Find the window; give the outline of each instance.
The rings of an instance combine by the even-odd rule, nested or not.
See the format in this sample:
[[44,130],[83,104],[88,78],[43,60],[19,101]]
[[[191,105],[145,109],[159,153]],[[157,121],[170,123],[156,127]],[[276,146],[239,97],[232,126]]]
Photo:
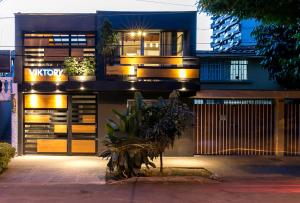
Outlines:
[[231,61],[208,62],[203,62],[200,69],[201,75],[200,73],[201,80],[212,81],[236,81],[247,80],[247,69],[248,61],[246,60],[233,60]]
[[247,80],[247,69],[248,61],[246,60],[232,60],[230,66],[230,80]]
[[159,56],[160,54],[160,33],[145,33],[144,40],[144,55],[147,56]]
[[181,56],[183,55],[184,43],[184,32],[161,32],[153,30],[146,30],[144,31],[131,31],[119,32],[120,36],[120,42],[119,40],[120,48],[120,55],[125,56],[170,56],[174,55]]

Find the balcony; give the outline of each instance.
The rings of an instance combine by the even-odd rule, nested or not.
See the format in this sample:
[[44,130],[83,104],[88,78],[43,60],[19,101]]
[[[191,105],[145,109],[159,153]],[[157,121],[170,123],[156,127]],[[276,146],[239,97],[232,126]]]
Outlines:
[[190,57],[174,56],[121,56],[116,59],[114,65],[106,65],[106,77],[109,79],[115,79],[129,81],[148,81],[169,80],[173,80],[186,81],[195,79],[199,80],[199,73],[198,62],[197,58]]

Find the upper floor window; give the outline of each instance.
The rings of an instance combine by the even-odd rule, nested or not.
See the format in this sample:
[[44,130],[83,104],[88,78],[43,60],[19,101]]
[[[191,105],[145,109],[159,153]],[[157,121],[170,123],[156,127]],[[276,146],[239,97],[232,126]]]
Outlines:
[[120,38],[119,42],[120,46],[120,55],[125,56],[169,56],[173,55],[182,56],[183,54],[183,48],[184,48],[183,44],[184,36],[183,38],[184,32],[162,32],[153,30],[149,30],[141,31],[137,31],[124,31],[120,32]]
[[232,61],[212,62],[208,62],[202,63],[200,68],[201,74],[200,73],[201,80],[214,81],[238,81],[247,80],[248,78],[247,70],[248,62],[247,60],[230,60]]
[[247,80],[247,69],[248,61],[246,60],[232,60],[230,66],[230,80]]

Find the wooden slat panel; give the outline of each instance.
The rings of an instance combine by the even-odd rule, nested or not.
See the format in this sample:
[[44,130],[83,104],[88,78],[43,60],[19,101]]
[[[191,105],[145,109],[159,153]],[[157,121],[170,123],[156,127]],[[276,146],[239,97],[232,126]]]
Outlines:
[[170,56],[166,57],[160,56],[159,57],[155,56],[141,56],[139,57],[120,57],[120,64],[136,65],[143,64],[156,64],[175,65],[182,65],[183,63],[183,58],[181,57],[174,57]]
[[155,69],[139,68],[137,71],[137,77],[140,78],[169,78],[188,79],[199,78],[199,70],[197,69]]
[[54,133],[67,133],[67,125],[54,125]]
[[25,115],[24,117],[25,123],[50,123],[50,115]]
[[85,123],[95,123],[96,121],[96,116],[94,115],[82,115],[82,122]]
[[24,81],[27,82],[40,82],[44,81],[57,82],[61,82],[68,81],[68,76],[65,74],[64,73],[60,76],[37,76],[31,75],[30,70],[29,68],[24,68]]
[[37,142],[37,152],[40,153],[66,153],[67,151],[67,140],[49,139],[45,140],[41,139],[38,139]]
[[95,140],[72,140],[72,153],[95,153],[96,151],[96,144]]
[[67,108],[67,95],[49,95],[31,94],[26,94],[25,97],[24,103],[24,107],[27,109],[34,108],[39,109],[43,108],[48,109],[56,109]]
[[135,70],[134,66],[125,66],[119,65],[121,66],[106,66],[106,75],[135,75]]
[[96,133],[96,126],[94,125],[72,125],[72,133]]
[[56,61],[63,62],[65,58],[69,56],[69,49],[67,48],[45,48],[44,51],[44,56],[45,62],[50,61]]

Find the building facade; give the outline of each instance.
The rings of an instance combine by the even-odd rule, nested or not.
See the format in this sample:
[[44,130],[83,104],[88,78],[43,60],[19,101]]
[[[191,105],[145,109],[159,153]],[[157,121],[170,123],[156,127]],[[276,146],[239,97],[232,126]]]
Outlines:
[[293,91],[284,89],[277,84],[274,80],[270,80],[268,71],[262,68],[260,64],[261,58],[255,55],[254,50],[246,52],[244,49],[224,52],[198,52],[200,64],[200,89],[194,97],[195,129],[195,154],[206,155],[276,155],[280,156],[285,155],[300,155],[300,131],[299,127],[300,115],[300,91],[296,90]]
[[221,52],[227,51],[235,47],[245,47],[243,48],[249,47],[253,48],[256,44],[255,39],[251,35],[251,33],[256,26],[260,23],[254,19],[248,19],[242,20],[237,17],[228,15],[223,15],[221,16],[212,16],[212,22],[211,27],[213,31],[212,36],[212,40],[211,45],[214,51],[223,51]]
[[[131,101],[135,91],[141,92],[146,100],[156,99],[160,96],[167,97],[172,90],[179,90],[182,97],[194,111],[194,126],[186,131],[180,140],[176,141],[173,149],[168,150],[165,154],[175,156],[210,155],[300,155],[300,92],[296,90],[292,91],[281,88],[277,83],[270,79],[267,71],[260,67],[261,58],[255,55],[254,49],[235,45],[243,45],[243,36],[247,29],[238,29],[239,34],[232,39],[226,39],[227,35],[218,36],[224,41],[215,47],[213,52],[196,52],[196,12],[114,12],[100,11],[94,14],[16,14],[16,55],[15,66],[18,85],[18,154],[96,154],[104,149],[102,142],[106,134],[106,119],[113,118],[112,109],[123,111]],[[96,62],[96,71],[91,75],[67,75],[64,69],[65,58],[77,58],[80,62],[87,58],[93,58]],[[108,45],[115,47],[109,56],[102,51],[103,41],[103,28],[106,22],[109,22],[116,35],[117,43]],[[226,16],[221,22],[232,23],[240,26],[240,21]],[[231,28],[228,24],[223,28],[217,27],[223,32]]]
[[[160,96],[167,96],[173,90],[180,89],[185,96],[195,95],[199,87],[199,70],[196,55],[196,12],[110,12],[100,11],[95,14],[16,14],[16,63],[16,79],[19,85],[19,135],[18,150],[19,154],[95,154],[103,150],[102,141],[106,134],[106,120],[113,117],[112,109],[125,110],[127,104],[133,97],[135,91],[140,91],[146,99],[156,99]],[[65,74],[63,64],[66,58],[82,59],[87,58],[94,58],[96,62],[96,71],[94,75],[87,77],[83,75],[75,77]],[[108,58],[101,53],[100,46],[103,25],[106,21],[110,22],[113,29],[117,33],[118,41],[114,54]],[[182,148],[176,148],[168,153],[174,155],[180,155],[193,154],[193,133],[189,132],[180,142],[185,142]]]
[[14,52],[9,50],[0,50],[0,113],[1,111],[0,118],[0,141],[3,141],[11,143],[12,142],[11,133],[12,135],[11,121],[12,101],[12,90],[13,86],[14,66],[13,62],[14,58]]

